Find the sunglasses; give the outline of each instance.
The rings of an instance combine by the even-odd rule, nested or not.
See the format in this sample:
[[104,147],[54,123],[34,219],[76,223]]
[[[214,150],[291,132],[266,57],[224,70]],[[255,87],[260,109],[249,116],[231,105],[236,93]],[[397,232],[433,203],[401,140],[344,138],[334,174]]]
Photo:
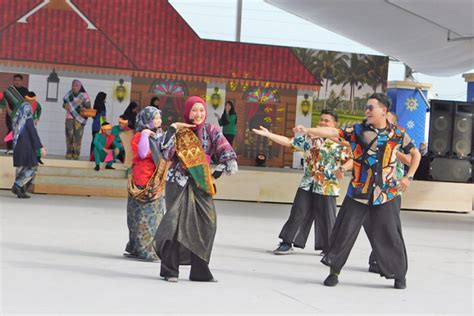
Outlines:
[[373,111],[375,107],[372,105],[369,104],[365,106],[365,111],[369,111],[369,112]]

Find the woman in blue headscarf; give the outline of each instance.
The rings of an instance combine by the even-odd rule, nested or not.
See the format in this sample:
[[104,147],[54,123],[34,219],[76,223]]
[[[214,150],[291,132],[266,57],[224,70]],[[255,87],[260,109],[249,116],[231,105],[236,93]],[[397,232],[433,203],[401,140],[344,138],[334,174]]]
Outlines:
[[161,219],[165,212],[164,189],[169,163],[162,158],[162,147],[167,144],[178,128],[194,126],[183,123],[173,123],[171,128],[164,134],[161,128],[161,111],[154,107],[148,106],[137,114],[135,128],[136,132],[131,141],[132,153],[132,167],[128,183],[127,223],[129,231],[129,240],[126,246],[124,256],[145,261],[155,261],[159,259],[153,249],[152,242]]
[[[36,174],[38,163],[37,150],[41,150],[41,156],[45,156],[46,152],[42,145],[33,120],[33,112],[31,104],[28,102],[24,102],[20,107],[13,121],[13,163],[16,168],[16,174],[15,181],[12,187],[12,192],[17,195],[18,198],[29,198],[30,196],[26,193]],[[35,100],[31,98],[32,102]]]

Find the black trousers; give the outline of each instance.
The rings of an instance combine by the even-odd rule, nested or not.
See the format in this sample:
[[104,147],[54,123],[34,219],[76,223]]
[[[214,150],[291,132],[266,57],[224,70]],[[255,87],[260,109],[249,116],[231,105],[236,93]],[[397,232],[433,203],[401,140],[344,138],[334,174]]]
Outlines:
[[[181,245],[177,241],[173,240],[174,241],[166,241],[161,254],[161,267],[160,276],[165,277],[178,277],[179,275],[180,249]],[[189,279],[195,281],[208,281],[214,278],[209,269],[208,263],[193,253],[188,251],[187,251],[190,255],[191,269]]]
[[346,262],[352,248],[363,224],[368,216],[370,221],[370,230],[368,237],[371,244],[382,276],[391,279],[400,279],[405,277],[407,270],[407,257],[405,245],[402,234],[400,216],[400,196],[382,205],[371,206],[356,201],[349,197],[346,197],[336,219],[331,239],[329,250],[321,261],[325,265],[330,266],[332,271],[340,272]]
[[[367,236],[369,236],[371,232],[371,227],[370,216],[367,216],[363,224],[363,227],[365,231]],[[372,250],[369,256],[369,259],[368,264],[371,266],[376,266],[377,264],[377,259],[371,243]],[[401,195],[399,198],[395,199],[395,201],[398,205],[396,206],[399,212],[401,208]],[[371,238],[369,238],[369,242],[371,242]],[[401,227],[401,222],[400,225]]]
[[235,135],[228,134],[224,134],[224,136],[227,140],[232,147],[233,145],[233,141],[235,137]]
[[291,244],[299,248],[304,248],[314,221],[315,250],[322,250],[326,252],[328,248],[331,234],[336,218],[336,196],[325,196],[298,188],[291,210],[290,215],[287,221],[284,225],[280,233],[279,237],[283,242]]
[[[5,117],[5,121],[7,129],[7,134],[11,132],[13,130],[12,123],[12,119],[8,113],[6,113]],[[12,150],[13,148],[13,141],[11,140],[6,142],[7,150]]]

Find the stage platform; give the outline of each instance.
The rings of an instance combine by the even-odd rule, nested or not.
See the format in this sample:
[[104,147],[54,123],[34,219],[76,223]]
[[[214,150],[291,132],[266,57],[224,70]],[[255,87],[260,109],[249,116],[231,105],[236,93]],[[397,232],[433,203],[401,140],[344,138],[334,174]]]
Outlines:
[[[45,164],[39,167],[33,190],[34,193],[83,196],[127,197],[127,170],[121,163],[114,164],[115,170],[106,170],[103,165],[99,172],[93,170],[95,163],[87,161],[77,161],[65,160],[58,157],[44,159]],[[282,203],[292,203],[299,182],[301,178],[302,170],[283,168],[240,167],[239,173],[231,177],[223,177],[217,180],[217,192],[216,199],[225,200]],[[414,181],[409,190],[403,194],[402,209],[411,210],[458,212],[467,213],[473,211],[474,197],[474,184],[424,181]],[[12,166],[12,156],[0,155],[0,189],[10,189],[13,183],[15,170]],[[341,196],[337,200],[340,206],[345,195],[349,179],[349,174],[347,174],[342,184]]]

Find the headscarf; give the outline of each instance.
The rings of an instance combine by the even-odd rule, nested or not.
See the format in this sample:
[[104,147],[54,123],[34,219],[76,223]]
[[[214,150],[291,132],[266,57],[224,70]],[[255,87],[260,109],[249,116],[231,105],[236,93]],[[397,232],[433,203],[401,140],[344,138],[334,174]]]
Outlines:
[[97,110],[97,114],[99,114],[106,111],[105,101],[107,96],[106,93],[102,92],[99,92],[96,97],[94,103],[93,109]]
[[134,129],[135,129],[135,125],[137,114],[138,113],[133,112],[134,109],[138,107],[138,105],[136,102],[132,101],[129,105],[124,112],[122,116],[123,116],[128,120],[128,124],[129,128]]
[[156,108],[151,106],[147,106],[139,112],[136,118],[135,131],[141,131],[145,129],[149,129],[155,131],[155,135],[150,135],[149,139],[150,143],[150,147],[152,154],[153,160],[156,166],[158,166],[161,158],[160,144],[162,136],[162,131],[160,127],[154,127],[153,121],[156,115],[159,114],[161,115],[161,111]]
[[20,107],[17,112],[14,118],[14,120],[12,124],[13,126],[13,148],[15,148],[17,141],[19,137],[23,131],[25,126],[28,119],[32,119],[33,117],[33,111],[30,103],[26,102],[24,102]]
[[[75,83],[81,84],[80,85],[81,87],[78,93],[82,93],[80,92],[84,93],[86,92],[83,86],[81,81],[77,79],[74,79],[72,82],[71,88]],[[71,90],[72,92],[72,87]]]
[[185,103],[183,117],[185,122],[189,124],[194,124],[194,122],[189,118],[191,110],[194,105],[194,104],[199,103],[203,104],[205,113],[205,117],[202,123],[191,129],[195,130],[204,125],[205,122],[207,117],[206,102],[201,98],[197,96],[192,96],[187,99]]

